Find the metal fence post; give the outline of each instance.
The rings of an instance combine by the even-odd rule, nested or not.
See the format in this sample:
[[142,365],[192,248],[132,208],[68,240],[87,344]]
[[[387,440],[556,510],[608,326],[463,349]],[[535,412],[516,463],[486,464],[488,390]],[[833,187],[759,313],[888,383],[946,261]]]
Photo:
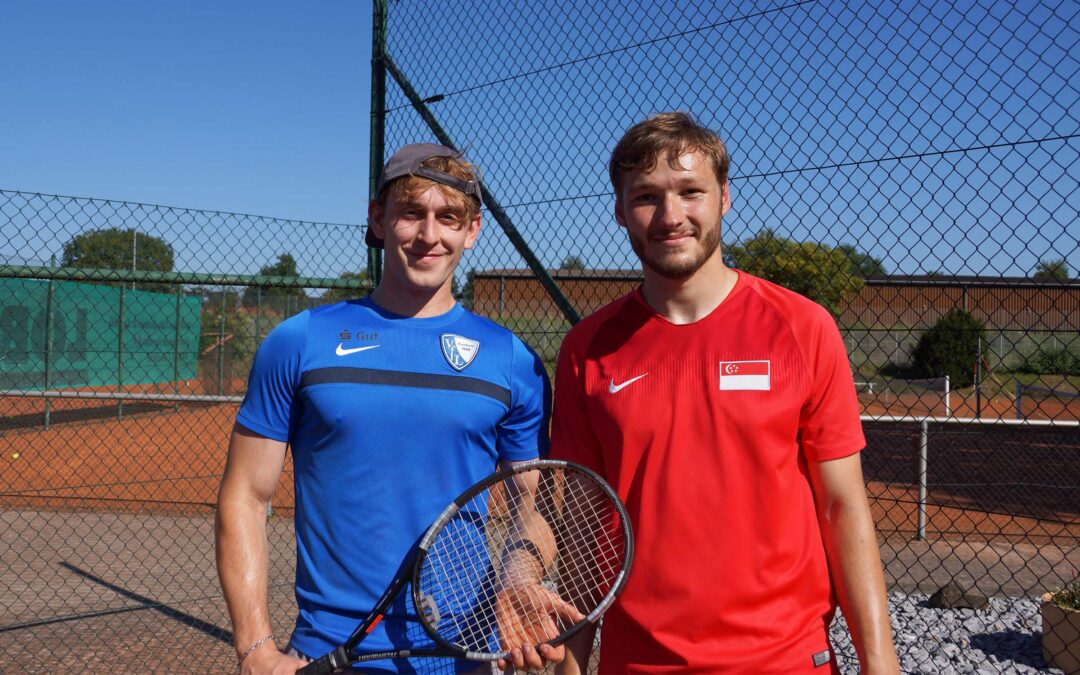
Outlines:
[[[51,375],[54,343],[53,339],[54,323],[54,280],[48,279],[45,328],[44,378],[43,385],[45,390],[49,390],[52,384]],[[43,426],[46,430],[50,428],[51,405],[51,399],[46,397],[44,401],[44,413]]]
[[951,415],[951,387],[950,376],[946,374],[944,377],[944,393],[945,411],[947,417]]
[[982,346],[981,337],[978,337],[975,370],[976,418],[981,417],[982,407],[982,394],[981,390],[982,380]]
[[[122,284],[120,285],[118,331],[117,373],[118,379],[117,388],[117,392],[123,392],[124,378],[124,337],[125,307],[126,289]],[[118,400],[118,420],[121,420],[123,416],[123,399]]]
[[257,348],[261,342],[261,323],[262,301],[262,286],[256,286],[256,310],[254,323],[255,339],[254,343]]
[[220,311],[219,330],[217,347],[218,349],[218,360],[217,395],[222,395],[223,391],[224,369],[224,356],[225,334],[226,327],[225,322],[226,300],[226,292],[224,287],[222,287],[221,296]]
[[[175,324],[174,343],[174,393],[180,394],[180,361],[181,339],[182,304],[183,294],[183,285],[176,285],[176,292]],[[174,411],[179,411],[181,405],[177,402],[174,407]]]
[[927,471],[928,437],[928,422],[924,417],[919,424],[919,442],[918,481],[918,520],[917,541],[925,541],[926,533]]
[[[385,123],[385,92],[386,72],[384,57],[386,52],[387,20],[387,0],[373,0],[372,46],[371,55],[371,117],[369,123],[370,142],[369,165],[369,199],[375,199],[383,163]],[[380,284],[382,272],[382,249],[368,247],[368,276],[374,286]]]

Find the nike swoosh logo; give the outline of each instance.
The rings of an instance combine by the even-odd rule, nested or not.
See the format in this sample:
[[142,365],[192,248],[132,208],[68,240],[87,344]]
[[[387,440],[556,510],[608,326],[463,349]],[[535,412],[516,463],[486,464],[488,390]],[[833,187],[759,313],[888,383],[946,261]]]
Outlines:
[[339,356],[343,356],[379,347],[381,345],[372,345],[354,348],[345,349],[340,342],[335,353]]
[[646,373],[633,378],[619,384],[615,384],[613,377],[609,384],[609,393],[614,394],[620,391],[631,384],[645,377],[649,373]]

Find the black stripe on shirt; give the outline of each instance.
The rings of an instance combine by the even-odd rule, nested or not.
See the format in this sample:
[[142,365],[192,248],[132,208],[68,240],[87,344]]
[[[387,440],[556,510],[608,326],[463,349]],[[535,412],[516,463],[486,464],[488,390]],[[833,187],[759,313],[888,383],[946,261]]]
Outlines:
[[484,380],[469,377],[360,368],[338,367],[329,367],[307,371],[302,374],[300,388],[322,384],[339,383],[385,385],[467,392],[489,397],[501,403],[509,409],[511,404],[511,391]]

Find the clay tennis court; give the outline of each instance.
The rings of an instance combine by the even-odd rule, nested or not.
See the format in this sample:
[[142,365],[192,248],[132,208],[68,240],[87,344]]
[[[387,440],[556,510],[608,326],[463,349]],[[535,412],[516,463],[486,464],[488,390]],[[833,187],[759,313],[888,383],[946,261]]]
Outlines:
[[[122,419],[117,418],[117,403],[100,400],[52,399],[50,429],[42,428],[45,400],[38,398],[0,397],[4,414],[0,425],[5,451],[1,458],[4,469],[0,483],[0,505],[46,508],[87,508],[182,513],[212,510],[237,404],[124,402]],[[934,486],[932,502],[948,509],[1009,516],[1031,525],[1045,521],[1050,533],[1061,532],[1060,523],[1076,538],[1080,512],[1080,428],[1001,427],[936,424],[931,426],[928,483]],[[883,518],[878,525],[908,523],[908,490],[917,485],[917,424],[866,422],[868,447],[862,458],[867,481],[883,483],[889,489],[876,493]],[[881,396],[860,395],[864,415],[942,415],[941,395],[936,392],[908,393],[884,402]],[[1080,420],[1080,399],[1049,398],[1030,403],[1029,420]],[[1011,399],[999,397],[982,400],[983,418],[1013,418],[1015,413]],[[275,506],[292,507],[291,460],[289,456],[273,501]],[[953,391],[951,409],[954,417],[975,416],[975,396]],[[938,532],[964,534],[982,531],[971,520],[953,517],[951,526],[940,525]],[[1030,527],[1013,526],[1006,531],[991,527],[986,534],[1040,533]],[[227,391],[242,391],[243,380],[228,383]],[[1046,485],[1067,486],[1068,499]],[[185,391],[194,391],[199,382],[185,383]]]
[[[7,428],[3,433],[4,454],[0,458],[0,505],[9,508],[80,509],[178,514],[212,512],[225,458],[229,433],[236,413],[236,404],[187,404],[126,402],[123,419],[117,419],[117,404],[96,400],[61,400],[52,402],[52,427],[46,430],[41,425],[44,403],[40,398],[3,398]],[[930,492],[929,530],[939,535],[998,537],[1068,537],[1080,542],[1080,432],[1077,428],[1009,427],[934,424],[930,426],[927,481]],[[918,425],[867,421],[868,446],[862,459],[881,530],[905,533],[915,530]],[[906,395],[886,408],[877,398],[863,405],[868,415],[900,415],[924,405],[932,414],[933,396]],[[1042,400],[1038,419],[1080,419],[1080,400]],[[272,500],[276,508],[292,507],[291,456]],[[983,417],[1009,417],[1011,401],[991,398],[983,405]],[[954,396],[954,415],[974,414],[972,397]]]
[[[214,505],[236,405],[155,405],[147,411],[126,403],[123,420],[116,419],[116,404],[105,406],[99,401],[58,401],[50,430],[40,428],[42,400],[4,399],[20,403],[22,414],[37,417],[38,427],[4,431],[0,461],[0,525],[6,545],[0,567],[0,605],[0,672],[51,673],[69,669],[73,672],[220,672],[228,670],[235,657],[214,561],[213,522]],[[276,508],[268,528],[272,562],[270,604],[274,625],[286,631],[296,610],[292,595],[293,557],[291,463],[287,465],[273,501]],[[64,411],[96,415],[96,419],[64,423]]]
[[[178,412],[168,404],[148,413],[131,413],[124,419],[116,419],[116,404],[108,408],[109,417],[84,423],[56,424],[51,429],[27,428],[5,432],[0,504],[6,507],[99,509],[105,510],[174,513],[204,513],[212,511],[225,461],[228,439],[237,408],[236,404],[210,405],[183,404]],[[273,503],[282,507],[292,507],[291,459],[288,459]],[[84,409],[102,404],[98,401],[74,401]]]

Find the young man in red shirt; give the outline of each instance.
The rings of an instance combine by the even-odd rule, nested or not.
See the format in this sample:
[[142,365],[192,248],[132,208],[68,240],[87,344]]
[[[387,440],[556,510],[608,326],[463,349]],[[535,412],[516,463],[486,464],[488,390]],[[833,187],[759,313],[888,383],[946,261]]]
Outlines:
[[[633,126],[616,146],[610,164],[617,220],[644,266],[644,285],[576,325],[563,344],[556,377],[551,456],[588,464],[607,478],[627,504],[636,534],[635,569],[626,589],[605,618],[600,670],[605,673],[837,673],[827,631],[838,601],[847,619],[864,673],[897,673],[898,665],[891,637],[883,575],[858,455],[865,445],[847,356],[834,320],[823,308],[794,293],[726,266],[720,254],[721,220],[730,208],[727,153],[722,140],[684,113],[663,113]],[[584,670],[594,636],[580,635],[560,670]]]

